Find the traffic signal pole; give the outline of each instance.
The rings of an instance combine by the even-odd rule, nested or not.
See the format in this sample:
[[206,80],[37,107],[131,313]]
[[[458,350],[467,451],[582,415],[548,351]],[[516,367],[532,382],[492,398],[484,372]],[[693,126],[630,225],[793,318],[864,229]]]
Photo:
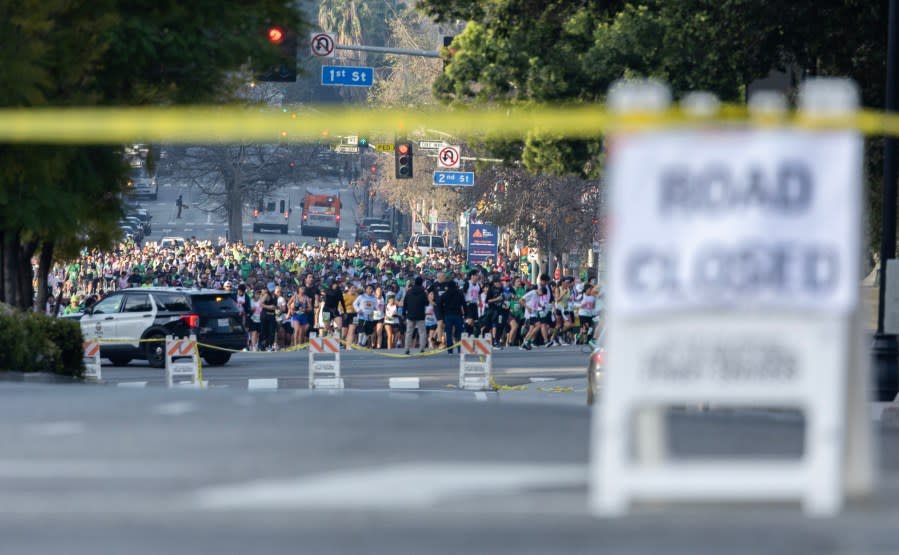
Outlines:
[[347,45],[335,44],[333,48],[340,50],[345,50],[369,52],[384,53],[397,55],[416,56],[421,57],[440,58],[440,53],[436,51],[404,48],[399,48],[357,45]]

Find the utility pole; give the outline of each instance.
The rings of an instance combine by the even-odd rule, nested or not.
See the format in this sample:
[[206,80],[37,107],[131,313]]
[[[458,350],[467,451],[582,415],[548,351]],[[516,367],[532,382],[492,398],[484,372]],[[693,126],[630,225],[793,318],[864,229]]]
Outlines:
[[[880,254],[878,320],[877,329],[872,348],[873,366],[875,371],[878,401],[894,401],[899,387],[899,346],[895,336],[884,333],[885,299],[887,271],[888,262],[896,257],[897,168],[896,161],[897,139],[889,135],[884,138],[883,202],[882,211],[882,232]],[[899,66],[899,47],[897,33],[899,29],[899,0],[889,0],[886,99],[886,112],[895,113],[899,107]]]

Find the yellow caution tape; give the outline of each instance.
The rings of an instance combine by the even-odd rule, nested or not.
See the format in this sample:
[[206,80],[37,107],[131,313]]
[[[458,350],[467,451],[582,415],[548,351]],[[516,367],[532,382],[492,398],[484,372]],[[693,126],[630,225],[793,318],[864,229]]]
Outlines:
[[572,106],[484,107],[429,109],[402,109],[320,106],[299,106],[285,114],[281,108],[229,106],[103,108],[12,108],[0,110],[0,143],[110,144],[138,142],[209,143],[308,141],[336,141],[338,136],[366,134],[372,140],[386,139],[422,128],[435,128],[456,136],[479,135],[488,132],[499,137],[522,138],[533,132],[578,139],[595,138],[617,129],[642,129],[690,125],[724,125],[789,126],[807,129],[852,129],[867,135],[899,136],[899,115],[871,110],[860,110],[846,116],[830,117],[794,112],[760,115],[750,113],[744,105],[725,105],[714,115],[691,114],[676,108],[663,112],[614,114],[600,104]]
[[369,348],[348,342],[342,339],[337,340],[349,350],[356,350],[371,353],[380,356],[390,358],[404,358],[427,357],[442,353],[458,347],[462,344],[458,343],[451,346],[440,349],[432,350],[421,353],[400,354],[394,353],[383,353],[378,350]]
[[497,383],[491,374],[489,381],[490,388],[496,391],[524,391],[528,390],[528,385],[522,385],[514,386],[502,385]]

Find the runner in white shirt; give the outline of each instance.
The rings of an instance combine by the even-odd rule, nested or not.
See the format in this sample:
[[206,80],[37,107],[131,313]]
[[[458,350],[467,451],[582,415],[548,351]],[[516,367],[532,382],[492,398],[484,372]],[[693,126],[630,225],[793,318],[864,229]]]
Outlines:
[[581,298],[578,304],[578,315],[580,323],[581,337],[589,338],[589,331],[592,327],[593,319],[595,315],[596,301],[594,294],[594,287],[587,285]]
[[547,324],[543,322],[546,311],[549,298],[548,292],[545,288],[541,291],[539,287],[534,287],[523,296],[520,301],[525,306],[525,321],[530,327],[520,348],[523,350],[531,350],[532,346],[532,340],[538,331],[541,333],[545,344],[548,344],[549,338],[549,330]]
[[353,303],[354,310],[356,311],[358,324],[356,329],[360,332],[359,344],[365,346],[368,341],[369,337],[373,334],[375,326],[373,320],[373,316],[374,312],[377,307],[377,300],[373,294],[374,289],[372,285],[366,285],[364,294],[358,296]]

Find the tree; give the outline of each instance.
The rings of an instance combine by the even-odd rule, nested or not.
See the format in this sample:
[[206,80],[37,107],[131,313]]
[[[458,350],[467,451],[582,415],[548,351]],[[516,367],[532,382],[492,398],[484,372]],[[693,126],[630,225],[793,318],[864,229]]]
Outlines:
[[[28,1],[0,0],[0,106],[8,107],[199,102],[231,98],[233,72],[242,68],[247,72],[266,67],[278,55],[260,31],[272,19],[299,30],[303,21],[289,0],[262,0],[252,3],[212,0],[182,3],[171,0],[54,0]],[[121,146],[72,146],[4,145],[0,147],[0,301],[25,309],[32,305],[32,256],[39,253],[38,280],[44,280],[58,245],[67,255],[84,247],[107,247],[115,236],[126,172]],[[46,288],[38,287],[37,306],[43,306]],[[255,68],[246,66],[251,56]]]
[[[452,188],[433,186],[432,174],[436,164],[434,157],[428,157],[425,151],[414,148],[415,174],[413,179],[395,179],[393,153],[379,154],[375,159],[367,158],[376,163],[378,170],[376,177],[369,176],[370,186],[369,192],[377,194],[404,213],[412,215],[416,221],[427,223],[431,207],[436,208],[441,219],[452,219],[462,208],[460,193]],[[437,104],[437,100],[432,92],[433,82],[441,73],[442,63],[439,59],[411,56],[385,55],[386,66],[378,71],[379,78],[368,95],[369,104],[378,107],[422,107]],[[389,25],[388,45],[393,47],[415,49],[436,49],[435,41],[440,34],[440,27],[413,9],[398,9]],[[439,130],[418,129],[413,132],[412,137],[423,138],[438,134]],[[461,140],[447,137],[453,141]]]
[[[354,0],[321,0],[318,10],[318,23],[322,30],[336,34],[338,44],[352,45],[384,46],[388,36],[388,20],[397,8],[395,1],[383,0],[370,1]],[[371,54],[364,51],[341,51],[342,57],[354,57],[362,66],[369,63],[380,64],[383,57],[379,54]],[[345,89],[340,93],[348,98],[359,100],[365,98],[365,92]]]
[[[726,101],[745,102],[747,85],[774,70],[789,70],[798,80],[810,75],[848,76],[860,84],[864,106],[883,107],[884,98],[887,3],[858,0],[801,1],[785,3],[772,0],[654,0],[646,1],[554,0],[549,2],[533,0],[420,0],[418,7],[438,21],[467,20],[466,30],[454,40],[455,55],[447,59],[447,69],[435,84],[435,93],[445,102],[467,103],[602,102],[610,85],[619,78],[649,76],[669,82],[676,97],[695,89],[709,90]],[[601,171],[601,137],[593,141],[572,141],[559,137],[531,137],[516,143],[493,142],[496,152],[522,162],[529,171],[596,177]],[[878,149],[869,142],[866,154],[870,207],[869,221],[877,225],[880,212]],[[879,225],[869,235],[872,244],[879,243]]]
[[532,174],[519,164],[485,166],[479,174],[476,187],[464,196],[467,203],[476,207],[478,218],[502,227],[531,246],[538,246],[545,251],[548,264],[548,273],[554,269],[554,258],[591,243],[594,239],[593,221],[597,214],[600,190],[599,182],[574,176],[555,176],[544,174]]

